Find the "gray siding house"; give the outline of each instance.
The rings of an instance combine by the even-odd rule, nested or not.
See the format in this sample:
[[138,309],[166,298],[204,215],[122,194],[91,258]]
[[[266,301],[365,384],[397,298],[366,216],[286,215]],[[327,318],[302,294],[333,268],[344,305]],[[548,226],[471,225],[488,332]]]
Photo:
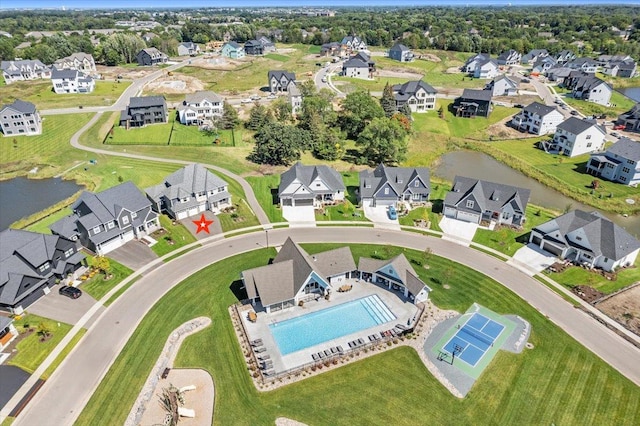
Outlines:
[[630,110],[618,116],[616,123],[618,125],[625,125],[624,131],[629,131],[640,132],[640,103],[636,103]]
[[79,240],[83,246],[99,255],[103,255],[121,246],[134,239],[145,236],[159,228],[158,214],[152,210],[152,204],[132,182],[125,182],[119,185],[98,193],[94,193],[86,191],[72,204],[72,214],[52,224],[50,228],[53,234],[62,236],[71,240]]
[[360,172],[359,179],[360,184],[359,189],[360,204],[374,207],[395,205],[399,202],[419,203],[428,202],[430,193],[430,173],[428,168],[420,167],[416,168],[404,167],[387,167],[380,163],[373,171],[369,170],[364,170]]
[[177,52],[179,56],[194,56],[199,54],[200,52],[200,47],[196,44],[192,42],[183,42],[179,44],[177,48]]
[[396,43],[389,49],[388,54],[389,58],[402,62],[408,62],[413,61],[414,55],[409,48],[404,45],[400,43]]
[[470,118],[474,118],[478,116],[488,118],[492,110],[492,91],[488,90],[464,89],[462,96],[455,99],[452,108],[455,112],[456,116]]
[[157,48],[152,47],[150,48],[146,48],[141,50],[136,56],[137,61],[140,66],[151,66],[166,63],[168,59],[167,55],[157,49]]
[[228,190],[228,184],[203,166],[199,164],[191,164],[182,168],[165,178],[164,183],[145,189],[147,196],[152,203],[154,211],[165,213],[174,219],[182,219],[199,214],[208,210],[218,214],[224,208],[231,206],[231,195]]
[[452,190],[447,193],[444,203],[444,214],[448,217],[468,222],[477,223],[484,221],[520,227],[524,224],[526,208],[530,195],[531,190],[502,184],[464,177],[456,176],[453,185]]
[[121,127],[131,128],[134,127],[142,127],[149,124],[166,123],[168,119],[166,102],[164,96],[149,96],[145,97],[131,97],[127,109],[122,111],[119,123]]
[[287,92],[290,84],[296,85],[295,84],[296,77],[294,73],[282,70],[272,70],[268,72],[268,86],[271,93],[283,92]]
[[8,229],[0,232],[0,309],[10,311],[15,314],[20,314],[41,297],[49,293],[51,288],[57,283],[75,279],[78,272],[85,264],[85,256],[78,251],[76,242],[66,238],[55,235],[48,235],[22,230]]
[[33,103],[19,100],[15,100],[12,104],[4,105],[0,110],[0,129],[4,137],[20,135],[37,135],[42,133],[42,120]]
[[282,206],[309,206],[320,207],[325,204],[332,204],[338,201],[343,201],[346,189],[341,176],[337,171],[325,165],[305,166],[299,161],[295,165],[281,175],[280,183],[278,191],[278,196]]
[[631,186],[637,186],[640,182],[640,142],[635,141],[623,136],[613,145],[604,152],[596,153],[591,154],[589,161],[587,163],[586,169],[587,173],[615,182]]

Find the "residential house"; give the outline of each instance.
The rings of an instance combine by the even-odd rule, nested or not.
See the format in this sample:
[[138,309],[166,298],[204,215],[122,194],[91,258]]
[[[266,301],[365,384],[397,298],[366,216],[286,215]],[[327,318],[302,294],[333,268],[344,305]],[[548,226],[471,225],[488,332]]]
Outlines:
[[305,166],[300,162],[297,163],[281,175],[278,193],[278,197],[282,206],[306,206],[321,207],[326,204],[331,204],[344,200],[345,192],[346,188],[343,182],[341,175],[333,169],[325,165]]
[[566,67],[557,66],[547,70],[545,74],[548,80],[551,81],[557,82],[559,86],[564,86],[566,79],[572,75],[572,73],[576,74],[576,71],[570,68]]
[[517,95],[518,88],[518,84],[507,76],[503,74],[498,76],[485,86],[485,90],[490,90],[493,96],[513,96]]
[[570,75],[565,81],[564,86],[572,91],[572,96],[577,99],[581,99],[589,102],[593,102],[601,105],[608,106],[613,92],[612,86],[608,83],[590,74],[582,73],[578,75]]
[[431,186],[430,181],[430,172],[428,168],[422,167],[390,167],[380,164],[373,171],[369,170],[364,170],[359,173],[359,201],[362,206],[367,205],[371,207],[397,205],[395,204],[405,202],[412,203],[426,203],[429,199]]
[[347,46],[342,44],[338,42],[329,42],[331,43],[326,43],[321,46],[320,56],[324,56],[343,57],[347,56],[349,52]]
[[92,93],[95,87],[95,82],[93,78],[84,73],[74,69],[69,69],[59,70],[54,67],[51,73],[51,79],[53,87],[55,93],[59,94],[78,93]]
[[537,61],[539,59],[537,58],[545,57],[549,55],[548,51],[545,49],[532,49],[526,54],[522,56],[521,61],[524,64],[531,64]]
[[576,56],[572,51],[568,50],[563,50],[554,56],[555,61],[560,64],[564,64],[576,59]]
[[637,69],[636,62],[632,60],[627,60],[625,61],[615,61],[609,62],[603,67],[602,72],[607,75],[614,76],[612,77],[632,78],[637,75]]
[[187,125],[197,125],[212,124],[213,118],[223,116],[223,99],[215,93],[210,91],[198,91],[192,94],[187,94],[182,104],[178,109],[178,116],[180,123]]
[[415,81],[409,81],[403,84],[393,86],[393,90],[396,103],[396,107],[399,112],[406,103],[410,107],[411,111],[416,113],[425,112],[435,109],[437,92],[432,86],[421,80],[417,80]]
[[491,59],[489,54],[483,53],[479,53],[469,58],[462,67],[461,71],[469,74],[474,76],[475,71],[479,63],[485,63]]
[[245,57],[245,52],[242,46],[240,46],[237,42],[233,41],[229,41],[223,45],[221,51],[221,55],[233,59],[239,59]]
[[604,67],[607,63],[612,62],[616,62],[633,60],[632,56],[626,55],[608,55],[604,54],[597,57],[596,61],[600,67]]
[[548,70],[557,66],[558,64],[554,58],[550,56],[545,56],[543,57],[539,57],[533,64],[531,73],[535,75],[536,74],[545,74]]
[[200,54],[200,48],[196,43],[190,42],[183,42],[179,44],[177,48],[177,52],[179,56],[195,56],[199,54]]
[[564,120],[564,116],[558,111],[556,107],[544,105],[538,102],[534,102],[523,108],[521,112],[515,115],[511,121],[511,125],[518,130],[538,135],[543,135],[555,132],[558,125]]
[[568,62],[564,66],[572,69],[581,71],[585,73],[591,74],[595,74],[598,68],[597,62],[590,58],[581,58],[577,58]]
[[635,187],[640,183],[640,142],[635,141],[626,137],[622,137],[604,152],[598,153],[592,153],[586,167],[587,173],[597,176],[610,181],[616,182]]
[[138,52],[136,56],[137,61],[140,66],[152,66],[167,63],[168,59],[167,55],[157,49],[157,48],[152,47],[150,48],[145,48]]
[[530,190],[523,188],[465,177],[456,176],[451,190],[446,194],[443,209],[445,216],[467,222],[479,224],[483,221],[512,226],[521,227],[526,219],[526,209],[530,196]]
[[51,69],[40,61],[41,60],[25,60],[3,61],[0,62],[0,68],[2,71],[3,77],[6,84],[10,84],[16,81],[32,80],[37,79],[46,79],[51,77]]
[[598,212],[587,212],[580,210],[574,210],[533,228],[530,235],[529,241],[544,250],[559,257],[590,268],[599,268],[611,273],[618,268],[633,265],[640,250],[640,242],[625,230],[612,222]]
[[42,134],[42,121],[38,112],[34,104],[30,102],[26,102],[21,100],[16,100],[11,104],[4,105],[0,110],[0,129],[5,137],[9,136],[24,135],[28,136]]
[[74,241],[78,239],[84,247],[100,255],[104,255],[122,246],[135,238],[139,239],[157,230],[160,226],[158,214],[152,210],[152,204],[132,182],[128,181],[98,193],[84,191],[71,207],[73,213],[53,223],[50,228],[54,235],[59,235]]
[[91,75],[96,73],[96,67],[94,59],[92,55],[83,52],[79,52],[71,55],[67,57],[59,59],[53,63],[53,67],[59,70],[63,70],[67,69],[72,70],[76,70],[86,74]]
[[291,106],[291,110],[294,115],[298,113],[302,106],[302,102],[303,98],[300,90],[295,83],[291,83],[288,88],[287,93],[288,100]]
[[360,52],[365,51],[368,49],[365,41],[361,38],[357,36],[353,35],[354,36],[346,36],[342,39],[341,44],[347,46],[348,50],[352,52]]
[[618,125],[625,125],[624,131],[629,131],[640,132],[640,103],[636,103],[630,110],[618,116],[616,123]]
[[486,79],[491,79],[497,76],[499,71],[499,67],[497,62],[495,59],[487,58],[486,59],[477,61],[473,74],[473,78]]
[[[76,242],[64,237],[14,229],[6,229],[0,233],[0,309],[9,310],[15,314],[20,314],[41,297],[49,293],[55,284],[64,280],[76,278],[75,273],[86,265],[84,255],[78,251]],[[0,322],[0,336],[9,325]]]
[[257,39],[261,44],[263,48],[263,52],[265,53],[274,52],[276,51],[276,47],[274,43],[268,38],[264,36],[262,36]]
[[400,43],[396,43],[389,49],[388,54],[389,58],[402,62],[410,62],[414,60],[414,55],[408,47]]
[[244,46],[244,50],[246,54],[246,55],[259,56],[264,54],[264,47],[260,41],[256,40],[249,40],[245,42]]
[[552,141],[555,148],[562,154],[572,157],[596,151],[602,150],[605,142],[606,130],[594,120],[581,119],[576,117],[570,117],[558,125]]
[[463,89],[463,95],[455,99],[452,108],[456,115],[460,117],[474,118],[478,116],[488,118],[492,110],[492,90]]
[[203,213],[205,211],[211,211],[216,214],[231,206],[231,195],[228,189],[228,183],[199,164],[190,164],[167,176],[162,183],[145,189],[147,197],[152,203],[153,211],[160,213],[165,213],[172,218],[180,220]]
[[362,52],[360,52],[343,63],[342,75],[348,77],[364,79],[372,79],[375,71],[375,62],[371,60],[369,56]]
[[11,342],[17,338],[19,334],[13,323],[14,320],[13,317],[5,316],[0,316],[0,352],[7,348]]
[[268,72],[268,86],[271,93],[283,92],[287,92],[291,84],[295,86],[296,75],[294,73],[282,70],[272,70]]
[[127,128],[138,127],[142,127],[149,124],[167,123],[168,119],[166,102],[164,96],[148,96],[144,97],[134,97],[130,98],[128,107],[121,112],[119,125]]
[[510,50],[503,52],[498,56],[497,61],[498,64],[504,66],[510,66],[520,64],[522,58],[522,54],[511,48]]

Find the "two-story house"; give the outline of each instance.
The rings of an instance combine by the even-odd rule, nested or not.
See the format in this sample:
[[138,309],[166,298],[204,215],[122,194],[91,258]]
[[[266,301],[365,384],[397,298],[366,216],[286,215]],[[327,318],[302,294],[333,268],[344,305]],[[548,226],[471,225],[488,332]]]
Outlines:
[[5,137],[9,136],[24,135],[28,136],[42,134],[42,120],[33,103],[20,100],[15,100],[12,104],[4,105],[0,110],[0,130]]
[[603,74],[615,77],[631,78],[635,77],[637,73],[637,69],[636,62],[632,60],[627,60],[623,61],[615,61],[607,62],[602,68]]
[[526,54],[522,56],[521,61],[524,64],[531,64],[537,61],[539,59],[537,58],[545,57],[549,55],[548,51],[545,49],[532,49]]
[[403,84],[393,86],[393,90],[396,103],[396,107],[399,111],[405,104],[409,105],[412,112],[426,112],[435,109],[437,92],[432,86],[421,80],[409,81]]
[[575,59],[576,57],[575,53],[569,50],[563,50],[554,56],[555,61],[560,64],[564,64],[569,62]]
[[589,268],[599,268],[609,272],[614,271],[618,268],[633,265],[640,250],[640,242],[621,227],[612,222],[598,212],[587,212],[580,210],[575,210],[532,228],[529,241],[544,250],[559,257]]
[[16,81],[32,80],[37,79],[46,79],[51,77],[51,69],[40,61],[41,60],[25,60],[3,61],[0,62],[0,67],[6,84],[10,84]]
[[532,74],[545,74],[549,70],[554,67],[558,66],[558,62],[554,58],[550,56],[537,57],[539,58],[533,63],[532,70]]
[[389,49],[388,54],[389,58],[397,61],[404,62],[410,62],[414,60],[414,55],[408,47],[400,43],[396,43]]
[[502,66],[510,66],[519,64],[521,62],[522,54],[511,48],[510,50],[502,52],[497,58],[497,63]]
[[555,132],[558,125],[564,120],[564,116],[554,107],[545,105],[538,102],[533,102],[523,108],[521,112],[515,115],[511,121],[511,125],[518,130],[538,135],[543,135]]
[[223,99],[215,93],[210,91],[198,91],[192,94],[187,94],[182,104],[178,109],[178,116],[180,123],[187,125],[202,125],[207,122],[211,122],[215,117],[221,117],[223,114]]
[[166,102],[164,96],[147,96],[145,97],[134,97],[130,98],[128,107],[121,112],[119,126],[129,128],[138,127],[142,127],[150,124],[167,123],[168,119]]
[[553,138],[553,144],[560,153],[572,157],[600,150],[604,147],[606,131],[603,127],[599,125],[593,120],[582,119],[575,117],[570,117],[558,125]]
[[341,175],[333,169],[325,165],[305,166],[300,162],[297,163],[281,175],[278,191],[278,196],[281,206],[306,206],[321,207],[326,204],[332,204],[344,200],[345,192],[346,188],[343,182]]
[[581,57],[583,58],[577,58],[566,63],[564,66],[572,69],[581,71],[585,73],[591,74],[595,74],[598,68],[597,62],[590,58]]
[[95,82],[93,78],[86,74],[74,69],[67,69],[59,70],[54,67],[51,73],[51,79],[54,92],[58,94],[81,93],[92,93],[95,87]]
[[423,203],[428,201],[431,189],[429,169],[424,167],[390,167],[380,164],[373,170],[364,170],[359,173],[359,201],[362,206],[380,207],[395,205],[402,202],[413,203]]
[[626,137],[622,137],[604,152],[592,154],[587,164],[586,169],[587,173],[615,182],[631,186],[637,186],[640,182],[640,142],[635,141]]
[[296,76],[295,73],[290,72],[282,70],[272,70],[268,72],[268,86],[271,93],[284,92],[288,92],[290,85],[295,85]]
[[489,54],[483,53],[479,53],[469,58],[461,68],[462,72],[472,75],[474,75],[476,68],[479,63],[485,63],[491,59]]
[[497,76],[499,71],[499,66],[495,59],[490,58],[486,58],[478,61],[474,69],[473,76],[474,78],[483,79],[489,79],[493,78]]
[[199,45],[193,42],[183,42],[179,44],[177,48],[177,52],[179,56],[195,56],[199,54],[201,50]]
[[263,51],[264,53],[275,52],[276,48],[275,43],[265,36],[261,36],[256,40],[262,45]]
[[490,82],[485,86],[485,90],[490,90],[493,96],[513,96],[517,95],[518,88],[518,84],[507,76],[503,74],[496,77]]
[[451,190],[446,195],[444,202],[444,216],[467,222],[479,224],[481,221],[492,222],[499,224],[521,227],[526,219],[525,214],[530,195],[530,190],[523,188],[460,176],[456,176]]
[[330,56],[339,58],[343,57],[348,56],[349,50],[346,45],[344,45],[338,42],[328,42],[330,43],[325,43],[321,45],[320,56]]
[[152,66],[166,63],[169,60],[166,54],[158,50],[157,48],[152,47],[150,48],[145,48],[138,52],[136,56],[137,61],[140,66]]
[[627,131],[640,132],[640,103],[636,103],[630,110],[624,113],[619,115],[617,119],[616,124],[625,126],[624,130]]
[[227,57],[231,59],[240,59],[245,57],[246,55],[244,48],[235,41],[229,41],[222,46],[221,53],[222,57]]
[[53,223],[50,228],[54,235],[59,235],[74,241],[78,239],[84,247],[100,255],[104,255],[122,246],[135,238],[141,238],[151,233],[160,227],[158,214],[152,210],[152,204],[132,182],[128,181],[98,193],[84,191],[71,207],[73,213]]
[[348,50],[352,52],[359,52],[366,51],[368,48],[366,42],[361,38],[355,35],[350,36],[346,36],[342,39],[341,44],[347,46]]
[[51,288],[58,282],[76,279],[76,273],[86,265],[84,256],[78,249],[76,242],[64,237],[14,229],[6,229],[0,233],[0,308],[9,310],[16,315],[20,314],[41,297],[49,293]]
[[342,75],[347,77],[365,79],[372,79],[375,71],[375,62],[371,60],[369,56],[362,52],[360,52],[353,56],[348,60],[343,63],[342,71]]
[[91,75],[96,73],[96,68],[95,61],[92,55],[83,52],[79,52],[71,55],[67,57],[59,59],[54,62],[53,66],[59,70],[69,69],[70,70],[77,70],[81,72],[86,74]]
[[264,47],[260,41],[253,39],[254,40],[249,40],[245,42],[244,46],[244,50],[246,54],[246,55],[259,56],[263,55],[265,53],[264,51]]
[[456,116],[468,118],[481,117],[488,118],[492,110],[492,91],[488,90],[464,89],[463,94],[455,99],[452,108],[456,115]]
[[302,107],[302,102],[303,100],[302,93],[299,88],[295,84],[291,83],[288,88],[287,92],[287,96],[289,103],[291,106],[291,111],[294,115],[298,113]]
[[216,214],[231,206],[231,195],[228,190],[228,183],[199,164],[190,164],[175,172],[165,178],[163,183],[145,189],[147,196],[152,203],[153,211],[165,213],[174,219],[184,219],[201,213],[208,210]]
[[608,83],[590,74],[582,73],[565,78],[564,86],[572,91],[572,96],[577,99],[581,99],[590,102],[596,103],[601,105],[608,106],[613,92],[612,86]]

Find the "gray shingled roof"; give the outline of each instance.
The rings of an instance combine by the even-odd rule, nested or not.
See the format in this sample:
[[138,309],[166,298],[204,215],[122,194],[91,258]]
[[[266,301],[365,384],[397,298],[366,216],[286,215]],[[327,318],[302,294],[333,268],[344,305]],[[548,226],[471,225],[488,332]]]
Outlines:
[[71,79],[75,80],[78,76],[78,71],[74,69],[64,69],[58,70],[57,68],[53,67],[51,73],[51,78],[54,79]]
[[393,91],[396,92],[396,98],[408,98],[416,93],[420,88],[424,89],[427,93],[432,94],[437,94],[437,90],[422,80],[417,80],[413,81],[409,81],[403,84],[393,86]]
[[492,97],[492,90],[464,89],[461,98],[468,100],[491,101]]
[[164,96],[144,96],[142,97],[131,97],[129,101],[129,107],[137,108],[138,107],[148,107],[162,105],[166,105],[166,102]]
[[170,200],[173,200],[184,197],[193,197],[197,194],[208,192],[228,185],[227,182],[217,176],[200,164],[189,164],[166,177],[163,183],[144,190],[154,201],[159,201],[163,195]]
[[430,172],[428,168],[422,167],[413,168],[409,167],[390,167],[380,164],[373,171],[369,170],[364,170],[359,173],[360,191],[360,198],[372,198],[383,187],[388,184],[390,185],[398,196],[406,191],[415,178],[419,178],[428,190],[426,191],[430,191]]
[[362,257],[359,259],[358,268],[359,272],[376,273],[389,277],[393,276],[386,271],[391,267],[398,275],[401,281],[414,296],[419,294],[425,287],[429,289],[423,281],[419,279],[415,271],[406,258],[403,253],[389,260],[381,260]]
[[640,142],[638,142],[626,137],[622,137],[613,145],[607,150],[607,153],[615,154],[619,156],[636,162],[640,162]]
[[575,117],[570,117],[558,125],[557,128],[572,134],[577,135],[582,133],[592,127],[595,127],[599,130],[604,134],[606,134],[606,132],[592,120],[582,119]]
[[197,103],[201,102],[205,100],[212,102],[221,102],[224,100],[219,95],[211,91],[198,91],[192,94],[187,94],[185,97],[185,103],[188,104]]
[[447,193],[444,202],[445,206],[465,207],[460,204],[470,196],[473,197],[482,211],[501,211],[505,205],[511,204],[514,210],[524,214],[528,202],[530,197],[530,190],[528,189],[460,176],[456,176],[453,185],[452,190]]
[[527,112],[536,114],[542,117],[552,112],[558,110],[553,106],[549,106],[542,104],[538,102],[534,102],[524,107],[523,111],[527,111]]
[[226,44],[234,48],[235,49],[240,49],[243,47],[236,42],[234,41],[230,41],[226,43]]
[[343,64],[343,68],[367,68],[369,67],[367,63],[360,59],[355,57],[348,60]]
[[325,165],[317,165],[305,166],[300,162],[297,163],[281,175],[280,183],[278,192],[279,196],[284,195],[284,191],[296,180],[313,194],[314,190],[310,187],[311,183],[318,177],[323,181],[332,192],[339,191],[345,191],[346,188],[340,174],[333,169]]
[[0,109],[0,112],[6,108],[10,108],[24,114],[32,114],[36,112],[36,108],[33,103],[16,99],[13,103],[5,105]]
[[401,51],[399,52],[409,51],[410,49],[406,46],[400,43],[396,43],[388,50],[391,51]]
[[279,82],[284,75],[288,81],[295,81],[296,78],[295,73],[290,72],[283,70],[272,70],[268,71],[268,78],[269,82],[274,76]]

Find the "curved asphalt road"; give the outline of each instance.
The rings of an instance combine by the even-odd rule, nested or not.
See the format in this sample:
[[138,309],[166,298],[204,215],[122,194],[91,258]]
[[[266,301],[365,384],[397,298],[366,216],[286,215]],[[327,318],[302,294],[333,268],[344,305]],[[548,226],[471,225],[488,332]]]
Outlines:
[[[202,241],[203,247],[186,253],[170,262],[160,266],[140,279],[107,309],[98,318],[80,343],[63,362],[33,400],[15,421],[13,425],[72,425],[100,382],[148,310],[170,289],[200,269],[235,254],[250,251],[265,244],[265,234],[256,232],[226,239],[215,237]],[[614,334],[591,317],[576,309],[534,279],[493,257],[478,251],[446,240],[405,232],[367,228],[302,228],[276,229],[269,231],[269,240],[275,245],[281,245],[289,235],[298,242],[344,242],[374,244],[390,244],[420,250],[428,246],[437,254],[464,264],[491,277],[516,293],[578,341],[635,383],[640,385],[640,350]]]

